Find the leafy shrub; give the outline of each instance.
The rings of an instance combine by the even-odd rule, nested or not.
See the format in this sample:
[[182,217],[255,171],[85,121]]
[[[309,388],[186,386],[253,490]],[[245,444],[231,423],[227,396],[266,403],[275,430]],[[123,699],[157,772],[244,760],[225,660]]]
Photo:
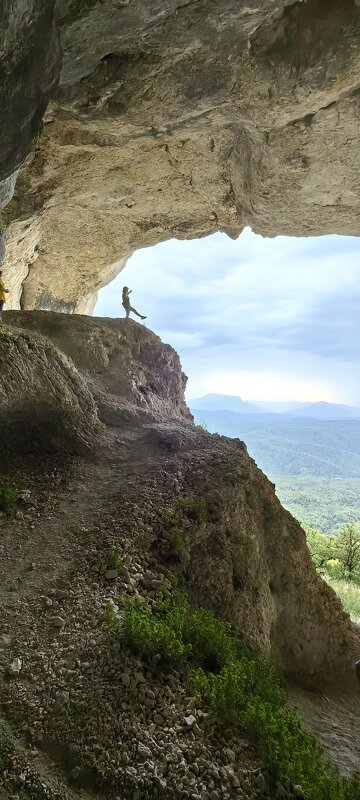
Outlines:
[[101,432],[102,431],[106,428],[106,425],[100,420],[96,420],[94,427],[97,432]]
[[118,631],[118,623],[114,607],[111,603],[107,603],[104,610],[104,622],[105,626],[110,634],[115,635]]
[[328,577],[340,580],[344,578],[343,572],[343,568],[341,562],[337,559],[334,558],[327,561],[326,566],[326,572],[324,573],[324,577],[327,581]]
[[32,144],[37,144],[42,138],[44,131],[44,124],[42,120],[39,124],[38,128],[33,137]]
[[106,558],[106,564],[108,569],[116,569],[120,572],[124,570],[124,564],[119,552],[118,548],[115,547],[108,551]]
[[126,645],[145,656],[150,657],[160,653],[167,662],[173,662],[177,663],[185,654],[185,645],[175,629],[164,620],[152,614],[151,609],[141,606],[137,598],[127,598],[125,602],[125,609],[123,629],[123,638]]
[[329,584],[337,594],[345,611],[351,616],[352,620],[356,622],[360,622],[360,531],[356,523],[347,523],[342,527],[338,536],[328,537],[316,530],[305,527],[307,542],[314,565],[326,582],[325,587]]
[[301,796],[306,800],[360,800],[360,782],[355,778],[350,782],[341,777],[337,768],[327,758],[315,738],[304,729],[296,713],[285,708],[286,694],[276,670],[266,657],[257,652],[250,652],[233,633],[229,624],[217,620],[211,612],[191,607],[187,598],[182,592],[167,590],[160,593],[155,607],[151,608],[141,604],[137,598],[126,598],[122,636],[125,643],[145,658],[160,653],[163,663],[182,669],[190,691],[204,700],[220,718],[234,723],[254,744],[267,767],[269,784],[273,785],[279,779],[288,784],[295,784],[301,787]]
[[191,520],[197,522],[202,522],[206,520],[207,514],[206,502],[202,499],[186,498],[187,497],[178,499],[178,508]]
[[10,516],[15,514],[20,498],[20,494],[19,489],[15,486],[8,484],[2,484],[0,487],[0,510],[4,512]]
[[18,344],[21,340],[25,341],[28,346],[29,350],[35,350],[37,346],[35,339],[30,334],[26,332],[20,333],[15,333],[9,330],[3,326],[0,326],[0,342],[6,343],[12,347]]
[[317,570],[321,574],[330,573],[337,577],[347,578],[350,580],[360,580],[360,530],[355,523],[347,523],[341,527],[338,536],[329,537],[314,529],[309,528],[305,526],[307,542],[313,562]]
[[15,343],[16,339],[13,333],[3,326],[0,326],[0,342],[6,343],[7,344],[12,345]]
[[181,553],[184,544],[183,535],[180,531],[174,530],[171,535],[169,546],[169,555],[172,556],[179,557]]
[[169,526],[171,527],[175,524],[176,520],[176,517],[173,510],[171,509],[165,509],[163,512],[162,516],[162,520],[165,525],[165,526]]
[[30,350],[36,350],[37,345],[35,340],[31,335],[31,334],[25,332],[20,334],[20,338],[26,342]]

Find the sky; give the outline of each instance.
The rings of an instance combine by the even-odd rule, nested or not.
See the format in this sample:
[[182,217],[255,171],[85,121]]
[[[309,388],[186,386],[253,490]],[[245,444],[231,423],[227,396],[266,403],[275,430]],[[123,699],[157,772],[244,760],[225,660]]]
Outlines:
[[136,309],[147,316],[145,324],[176,349],[188,378],[187,400],[214,392],[239,396],[246,400],[286,400],[339,402],[360,406],[360,238],[333,236],[306,238],[277,237],[272,239],[264,238],[245,229],[235,242],[221,232],[199,240],[185,241],[172,240],[135,252],[123,270],[112,283],[100,290],[94,315],[113,317],[125,315],[121,303],[121,293],[124,283],[132,289],[131,302]]

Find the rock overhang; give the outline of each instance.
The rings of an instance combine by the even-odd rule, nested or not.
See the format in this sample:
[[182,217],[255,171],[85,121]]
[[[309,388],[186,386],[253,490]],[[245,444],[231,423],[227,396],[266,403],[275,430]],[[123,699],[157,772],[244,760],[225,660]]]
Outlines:
[[354,0],[287,2],[283,0],[241,3],[230,0],[215,5],[207,0],[151,2],[140,0],[58,0],[55,15],[64,53],[59,88],[50,99],[43,132],[20,171],[14,198],[5,211],[9,258],[4,267],[11,274],[12,304],[28,308],[50,308],[67,312],[91,310],[96,291],[115,276],[134,250],[170,238],[195,238],[220,230],[235,238],[247,224],[260,234],[312,235],[338,233],[355,235],[359,232],[360,174],[358,151],[360,65],[360,12]]

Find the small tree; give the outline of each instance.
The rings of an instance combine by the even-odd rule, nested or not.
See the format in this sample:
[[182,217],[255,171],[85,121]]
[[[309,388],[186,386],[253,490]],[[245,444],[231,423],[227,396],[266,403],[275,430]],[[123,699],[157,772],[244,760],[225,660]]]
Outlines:
[[304,526],[306,534],[307,544],[316,570],[321,574],[327,571],[327,566],[329,561],[335,558],[338,558],[336,551],[336,541],[335,537],[330,537],[322,533],[315,529]]
[[348,523],[341,527],[339,535],[336,540],[335,557],[341,562],[344,576],[353,581],[356,577],[360,578],[360,529],[353,523]]

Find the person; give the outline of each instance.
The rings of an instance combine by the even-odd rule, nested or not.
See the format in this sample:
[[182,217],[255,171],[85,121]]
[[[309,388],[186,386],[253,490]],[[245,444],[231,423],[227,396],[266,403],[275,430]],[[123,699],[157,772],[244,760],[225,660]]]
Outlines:
[[9,292],[9,290],[5,288],[5,286],[2,277],[2,270],[0,270],[0,324],[2,321],[2,312],[4,304],[6,301],[6,296]]
[[131,306],[130,301],[129,295],[132,291],[126,286],[124,286],[122,292],[122,304],[126,312],[126,318],[128,318],[131,312],[132,312],[143,320],[146,319],[146,316],[140,314],[136,309]]

